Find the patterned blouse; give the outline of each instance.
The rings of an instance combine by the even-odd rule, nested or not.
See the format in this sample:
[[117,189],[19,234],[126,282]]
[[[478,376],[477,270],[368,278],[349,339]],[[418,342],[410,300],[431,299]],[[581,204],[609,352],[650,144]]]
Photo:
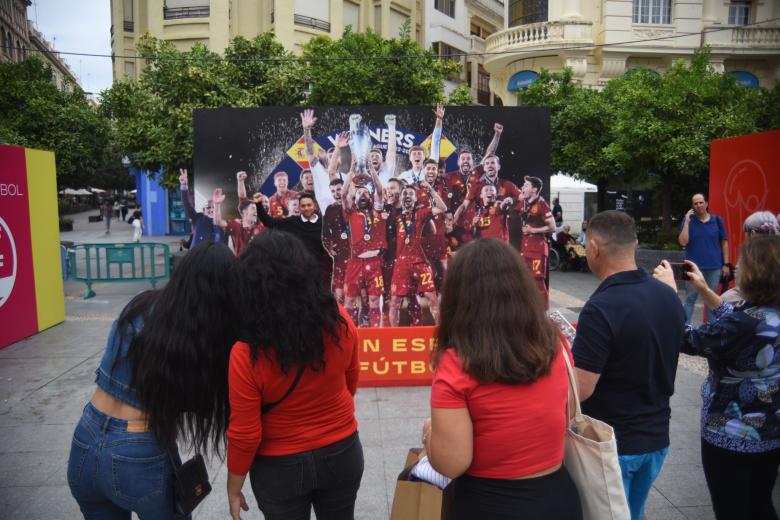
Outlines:
[[703,439],[716,446],[736,452],[759,453],[780,448],[780,308],[758,307],[747,304],[737,307],[723,301],[715,311],[716,320],[696,328],[688,327],[681,352],[707,357],[710,372],[702,387],[703,405],[701,419],[701,430]]

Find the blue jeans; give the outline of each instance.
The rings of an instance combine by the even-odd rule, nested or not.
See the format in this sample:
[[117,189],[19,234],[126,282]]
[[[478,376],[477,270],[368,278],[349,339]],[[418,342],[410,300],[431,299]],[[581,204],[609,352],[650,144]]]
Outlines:
[[[687,283],[686,290],[686,297],[684,305],[686,316],[686,324],[690,324],[695,303],[698,299],[698,295],[690,283]],[[721,275],[721,269],[709,269],[707,270],[701,270],[703,276],[708,286],[711,290],[715,291],[718,285]],[[706,308],[707,323],[711,323],[715,321],[715,314],[708,308]]]
[[641,520],[644,514],[645,503],[653,483],[660,472],[668,452],[668,447],[657,451],[635,455],[622,455],[618,457],[622,475],[624,487],[631,515],[632,520]]
[[357,431],[344,439],[318,449],[289,455],[273,456],[256,456],[250,470],[250,480],[253,492],[266,520],[308,520],[313,506],[317,520],[352,520],[354,516],[354,507],[364,468],[363,450]]
[[[174,515],[172,474],[173,470],[167,451],[159,445],[154,434],[150,432],[127,432],[127,422],[106,415],[88,403],[74,432],[67,470],[68,485],[86,520],[131,520],[131,510],[142,520],[158,520],[180,518]],[[178,452],[173,455],[178,459]]]

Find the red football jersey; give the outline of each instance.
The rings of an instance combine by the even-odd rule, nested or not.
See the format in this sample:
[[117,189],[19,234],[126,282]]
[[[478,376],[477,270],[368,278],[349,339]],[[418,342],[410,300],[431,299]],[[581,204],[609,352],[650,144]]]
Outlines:
[[324,213],[323,220],[322,234],[323,244],[328,251],[334,250],[338,258],[348,257],[350,249],[349,230],[341,205],[335,203],[328,206]]
[[480,197],[482,187],[487,184],[492,184],[496,187],[497,193],[497,199],[500,203],[505,197],[511,197],[517,202],[520,198],[520,190],[512,181],[499,177],[492,183],[484,175],[472,183],[466,196],[466,200],[472,201]]
[[507,221],[507,210],[502,210],[498,205],[494,204],[487,208],[482,206],[478,207],[476,211],[477,221],[475,227],[475,236],[478,238],[496,238],[504,241],[508,241]]
[[369,210],[363,211],[354,207],[351,209],[344,208],[344,215],[349,229],[350,257],[358,257],[362,254],[374,250],[383,250],[387,248],[386,231],[386,217],[383,217],[381,212],[372,207]]
[[422,234],[425,224],[433,218],[433,212],[431,208],[418,208],[411,212],[397,214],[395,225],[396,229],[397,251],[397,260],[401,260],[409,262],[426,262],[425,257],[422,247]]
[[454,213],[466,198],[469,188],[472,184],[478,180],[482,173],[476,174],[473,170],[465,180],[458,170],[446,173],[445,180],[448,199],[445,199],[449,210]]
[[269,197],[269,206],[270,208],[269,215],[274,218],[281,218],[288,215],[288,208],[287,210],[288,201],[291,196],[295,196],[295,192],[288,190],[285,195],[280,195],[277,193]]
[[[547,219],[552,218],[551,209],[545,200],[540,196],[529,204],[524,202],[522,214],[524,224],[534,228],[544,227]],[[525,253],[534,252],[547,255],[547,238],[546,234],[536,233],[538,234],[523,234],[521,250]]]

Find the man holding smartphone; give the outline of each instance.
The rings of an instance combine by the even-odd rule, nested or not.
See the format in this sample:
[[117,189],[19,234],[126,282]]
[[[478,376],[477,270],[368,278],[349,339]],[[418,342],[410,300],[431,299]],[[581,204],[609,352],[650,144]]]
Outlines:
[[[711,290],[715,291],[721,277],[729,278],[731,267],[729,261],[727,236],[724,223],[721,218],[708,212],[708,204],[703,193],[695,193],[692,198],[692,208],[686,214],[681,223],[681,229],[678,239],[681,246],[685,247],[686,253],[686,259],[692,261],[698,266]],[[686,323],[690,323],[695,303],[698,296],[688,283],[684,306],[686,314]],[[712,322],[715,318],[713,312],[707,309],[707,321]]]

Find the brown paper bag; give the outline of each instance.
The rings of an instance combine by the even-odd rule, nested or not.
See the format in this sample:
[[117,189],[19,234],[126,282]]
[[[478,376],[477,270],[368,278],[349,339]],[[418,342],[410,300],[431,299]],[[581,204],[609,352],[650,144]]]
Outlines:
[[409,450],[403,471],[398,476],[391,514],[391,520],[439,520],[442,516],[443,491],[434,485],[419,481],[411,481],[411,470],[425,454],[424,450],[420,448],[413,448]]

